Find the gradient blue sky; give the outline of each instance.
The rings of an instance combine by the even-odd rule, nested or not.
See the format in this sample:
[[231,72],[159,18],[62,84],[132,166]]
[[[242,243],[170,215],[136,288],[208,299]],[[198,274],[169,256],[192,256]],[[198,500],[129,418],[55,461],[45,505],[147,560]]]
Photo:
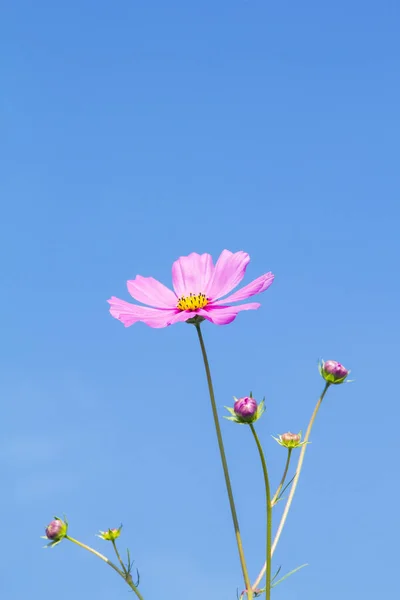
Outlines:
[[[394,379],[399,349],[399,205],[400,7],[395,1],[260,1],[78,1],[62,2],[15,0],[0,8],[1,92],[1,272],[2,322],[0,463],[2,531],[0,593],[6,600],[49,600],[126,598],[129,591],[113,572],[90,555],[66,543],[46,552],[39,537],[54,514],[68,514],[71,534],[107,553],[107,544],[93,536],[98,530],[124,523],[123,549],[128,544],[142,575],[141,588],[146,600],[232,600],[242,583],[199,350],[194,330],[183,324],[157,331],[140,324],[128,329],[109,316],[106,301],[112,294],[129,299],[124,282],[137,274],[152,275],[169,285],[172,260],[191,251],[219,254],[223,248],[248,251],[252,258],[245,281],[273,269],[277,281],[261,298],[261,310],[242,314],[228,327],[204,326],[221,414],[233,395],[267,396],[267,412],[259,427],[274,482],[278,482],[285,456],[269,435],[305,428],[322,385],[316,366],[318,357],[338,359],[352,370],[356,383],[331,389],[315,427],[295,503],[274,562],[285,572],[306,561],[311,565],[276,589],[274,600],[361,598],[371,600],[393,593],[398,586],[398,398]],[[254,579],[264,559],[263,491],[259,461],[249,431],[224,420],[223,428],[250,571]]]

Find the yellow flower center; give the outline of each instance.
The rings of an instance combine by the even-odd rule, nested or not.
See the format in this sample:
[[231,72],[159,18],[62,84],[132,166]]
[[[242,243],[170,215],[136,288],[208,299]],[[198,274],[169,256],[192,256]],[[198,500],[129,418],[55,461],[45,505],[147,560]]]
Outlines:
[[208,300],[205,295],[201,293],[199,294],[192,294],[192,293],[188,296],[183,296],[178,300],[177,307],[179,310],[183,311],[187,310],[190,311],[205,307],[208,303]]

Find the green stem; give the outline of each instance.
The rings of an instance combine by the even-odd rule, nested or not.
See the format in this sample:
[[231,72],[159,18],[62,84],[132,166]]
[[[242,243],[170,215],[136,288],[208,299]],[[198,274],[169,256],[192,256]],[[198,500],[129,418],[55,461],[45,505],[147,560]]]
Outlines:
[[144,600],[142,596],[137,588],[130,579],[127,578],[124,572],[119,569],[116,565],[105,556],[98,552],[92,548],[73,538],[66,534],[65,538],[84,549],[90,552],[101,559],[118,573],[131,588],[135,593],[139,600]]
[[124,563],[121,558],[115,542],[116,541],[112,539],[112,544],[115,552],[120,564],[121,564],[122,569],[125,574],[126,577],[127,575],[128,577],[129,573],[126,568]]
[[290,463],[292,448],[288,448],[288,451],[286,463],[283,475],[280,483],[271,501],[271,506],[273,507],[276,503],[278,501],[279,495],[283,487],[288,471]]
[[[306,450],[308,445],[307,443],[309,439],[314,422],[325,395],[331,383],[327,382],[313,412],[304,438],[304,444],[301,449],[295,476],[293,482],[286,504],[275,538],[271,548],[271,556],[273,555],[279,540],[288,515],[289,510],[297,487],[303,463]],[[257,587],[265,572],[266,568],[266,562],[253,585],[253,589]]]
[[267,517],[266,542],[266,585],[265,589],[266,595],[266,600],[270,600],[271,594],[271,562],[272,524],[272,510],[273,504],[271,500],[271,496],[269,480],[267,467],[265,458],[262,447],[253,424],[249,424],[256,443],[261,460],[265,484]]
[[92,548],[73,538],[66,534],[65,538],[84,549],[90,552],[100,558],[116,571],[120,576],[124,577],[124,575],[122,571],[113,563],[105,556],[98,552]]
[[222,436],[218,415],[209,364],[202,334],[199,323],[194,323],[198,336],[205,368],[214,421],[220,454],[225,480],[235,532],[237,546],[246,589],[248,596],[248,600],[253,600],[253,593],[250,580],[248,573],[238,521],[227,463]]

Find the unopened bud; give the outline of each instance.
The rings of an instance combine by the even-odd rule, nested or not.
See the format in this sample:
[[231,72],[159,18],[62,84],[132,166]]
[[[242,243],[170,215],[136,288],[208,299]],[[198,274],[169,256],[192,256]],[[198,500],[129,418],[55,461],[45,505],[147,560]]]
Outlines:
[[231,416],[224,418],[242,424],[250,424],[255,422],[261,417],[265,410],[264,403],[264,399],[258,404],[256,400],[253,398],[251,392],[249,397],[235,398],[234,407],[225,407],[229,412]]
[[325,361],[321,360],[319,364],[319,370],[321,375],[328,383],[335,384],[340,384],[344,382],[348,375],[350,371],[345,368],[342,364],[336,361],[332,360]]
[[289,449],[292,449],[303,446],[305,442],[301,442],[301,432],[296,434],[289,432],[287,432],[277,437],[279,438],[274,438],[280,445],[285,447]]
[[100,531],[98,537],[99,537],[107,541],[114,541],[121,535],[122,524],[119,528],[109,529],[106,531]]
[[45,534],[44,539],[50,540],[49,547],[53,546],[61,542],[63,538],[65,538],[67,534],[68,524],[66,520],[64,521],[58,517],[54,517],[54,520],[49,523],[45,530]]
[[244,397],[237,400],[234,404],[234,411],[237,417],[241,419],[246,422],[252,422],[253,418],[257,411],[257,403],[255,399],[251,397]]

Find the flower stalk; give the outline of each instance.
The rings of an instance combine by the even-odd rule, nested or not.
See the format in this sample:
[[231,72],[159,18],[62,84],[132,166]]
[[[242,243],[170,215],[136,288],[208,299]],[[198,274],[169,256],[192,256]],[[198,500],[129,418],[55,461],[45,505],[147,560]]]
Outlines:
[[280,494],[282,490],[289,468],[291,457],[292,452],[292,448],[288,448],[287,458],[283,474],[279,485],[271,501],[271,507],[272,507],[278,502]]
[[[266,600],[270,600],[271,596],[271,561],[272,557],[271,553],[272,533],[272,506],[270,487],[268,472],[264,452],[253,424],[251,422],[250,427],[257,446],[262,466],[265,487],[266,499],[266,561],[265,565],[266,567],[266,581],[265,590]],[[253,586],[253,588],[257,586]]]
[[[310,419],[304,439],[304,442],[301,448],[295,476],[293,482],[278,529],[275,536],[271,549],[271,558],[277,546],[289,512],[297,486],[303,464],[304,458],[312,428],[320,407],[328,389],[330,387],[331,383],[327,381],[320,397],[318,400]],[[266,571],[268,561],[266,561],[253,585],[253,589],[257,587],[263,576]]]
[[113,547],[113,548],[124,573],[126,580],[130,575],[130,574],[121,558],[121,556],[120,555],[114,539],[111,540]]
[[237,515],[226,457],[219,420],[212,381],[208,358],[199,322],[195,320],[194,324],[197,332],[205,368],[213,416],[224,475],[235,533],[236,541],[246,590],[248,595],[248,600],[253,600],[253,591],[248,573]]

